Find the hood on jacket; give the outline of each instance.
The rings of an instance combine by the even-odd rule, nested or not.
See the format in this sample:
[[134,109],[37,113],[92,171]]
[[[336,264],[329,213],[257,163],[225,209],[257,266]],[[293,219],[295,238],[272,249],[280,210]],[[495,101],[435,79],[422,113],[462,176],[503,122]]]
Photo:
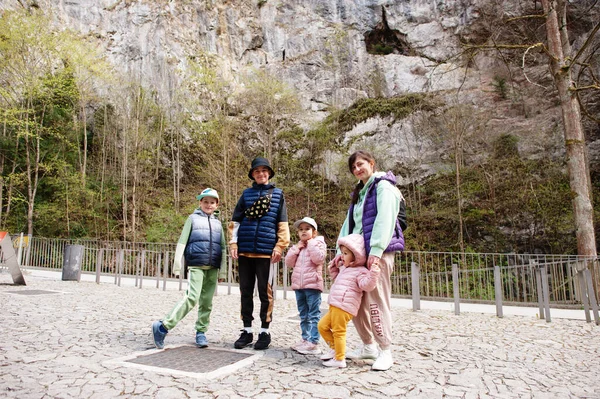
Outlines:
[[337,242],[338,247],[344,246],[350,250],[354,254],[355,260],[349,265],[344,266],[362,266],[366,265],[366,254],[364,240],[363,236],[360,234],[351,234],[344,237],[339,238]]

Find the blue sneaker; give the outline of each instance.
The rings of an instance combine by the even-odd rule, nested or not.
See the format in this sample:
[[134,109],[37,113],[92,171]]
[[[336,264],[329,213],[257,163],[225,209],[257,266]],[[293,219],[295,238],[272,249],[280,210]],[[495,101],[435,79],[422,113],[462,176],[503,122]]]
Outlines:
[[196,345],[200,348],[204,348],[208,347],[208,341],[205,335],[205,333],[201,332],[197,332],[196,335]]
[[152,330],[154,342],[155,346],[159,349],[163,349],[164,347],[164,339],[168,332],[168,331],[163,333],[161,330],[161,326],[163,328],[162,329],[166,330],[161,321],[155,321],[152,325]]

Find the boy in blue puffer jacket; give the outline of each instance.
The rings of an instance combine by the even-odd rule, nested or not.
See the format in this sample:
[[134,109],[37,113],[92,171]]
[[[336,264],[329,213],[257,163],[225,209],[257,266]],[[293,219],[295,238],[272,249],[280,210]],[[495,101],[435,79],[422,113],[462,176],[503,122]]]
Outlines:
[[219,203],[219,197],[217,191],[211,188],[206,188],[197,197],[200,207],[193,212],[187,219],[176,248],[173,271],[176,276],[180,274],[182,257],[184,257],[189,273],[189,285],[183,297],[163,320],[152,323],[152,329],[155,346],[161,350],[164,346],[164,339],[167,333],[198,304],[198,318],[196,322],[196,345],[201,348],[208,347],[208,341],[205,334],[208,329],[213,297],[219,278],[225,278],[226,268],[226,242],[221,223],[214,213]]

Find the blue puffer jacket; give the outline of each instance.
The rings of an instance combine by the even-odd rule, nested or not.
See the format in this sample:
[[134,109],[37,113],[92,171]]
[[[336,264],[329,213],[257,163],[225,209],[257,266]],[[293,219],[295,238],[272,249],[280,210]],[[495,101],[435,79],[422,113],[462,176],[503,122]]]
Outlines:
[[243,191],[241,199],[244,210],[248,208],[260,197],[268,194],[270,189],[273,189],[269,211],[260,218],[252,219],[244,216],[240,223],[237,241],[239,253],[250,253],[268,255],[272,254],[274,248],[277,242],[277,234],[278,228],[280,207],[282,202],[283,196],[283,191],[271,184],[261,185],[254,183],[252,187],[248,188]]
[[223,231],[221,222],[216,218],[214,214],[209,216],[200,209],[196,209],[190,216],[192,223],[189,239],[184,254],[187,266],[211,266],[215,268],[220,268],[222,255],[221,238]]

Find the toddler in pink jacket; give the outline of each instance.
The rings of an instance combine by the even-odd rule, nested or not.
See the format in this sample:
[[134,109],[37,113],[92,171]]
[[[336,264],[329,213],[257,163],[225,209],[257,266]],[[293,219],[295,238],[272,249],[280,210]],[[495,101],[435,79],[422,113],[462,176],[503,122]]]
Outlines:
[[326,245],[323,237],[318,235],[316,221],[309,217],[305,217],[292,225],[298,230],[299,242],[288,250],[285,259],[286,266],[293,268],[291,288],[295,291],[298,310],[300,315],[301,341],[292,346],[293,350],[303,354],[321,354],[318,344],[320,337],[317,325],[320,318],[321,295],[324,287],[323,280],[323,266],[326,254]]
[[376,288],[380,272],[378,262],[373,263],[370,270],[366,266],[366,254],[363,236],[359,234],[351,234],[338,239],[337,243],[341,253],[341,266],[338,262],[332,264],[329,271],[331,276],[334,280],[329,293],[329,310],[318,324],[318,330],[331,349],[321,357],[324,366],[345,368],[346,334],[348,322],[357,314],[362,298],[363,292],[371,291]]

